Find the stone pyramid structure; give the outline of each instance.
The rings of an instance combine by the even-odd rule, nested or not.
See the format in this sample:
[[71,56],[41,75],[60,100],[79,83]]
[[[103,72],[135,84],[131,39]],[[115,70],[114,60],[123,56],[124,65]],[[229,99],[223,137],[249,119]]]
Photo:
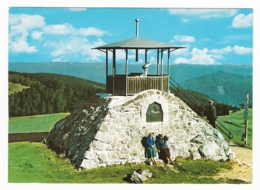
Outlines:
[[[228,143],[219,131],[215,129],[199,116],[181,100],[172,93],[167,93],[157,90],[147,90],[131,96],[112,96],[98,97],[98,102],[92,102],[91,106],[85,105],[74,110],[70,115],[56,123],[54,127],[45,139],[47,146],[66,158],[70,159],[71,163],[77,168],[87,168],[87,169],[118,164],[133,163],[140,163],[145,161],[144,148],[141,142],[142,138],[147,136],[151,132],[158,134],[163,133],[169,137],[168,143],[173,160],[179,157],[195,159],[206,158],[214,160],[222,160],[235,159],[235,155],[232,151]],[[154,105],[161,109],[154,110],[162,116],[157,121],[149,122],[147,112],[149,107]]]

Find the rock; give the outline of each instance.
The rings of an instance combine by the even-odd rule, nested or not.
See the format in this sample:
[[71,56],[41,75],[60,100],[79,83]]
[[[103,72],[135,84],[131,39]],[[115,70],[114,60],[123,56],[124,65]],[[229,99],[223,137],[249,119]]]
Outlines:
[[210,142],[212,143],[205,144],[204,146],[200,146],[199,149],[200,154],[204,156],[203,157],[211,159],[216,160],[224,159],[225,160],[229,158],[224,155],[223,156],[224,150],[219,147],[215,142]]
[[229,154],[229,159],[235,161],[236,159],[236,154],[232,152],[232,153]]
[[135,171],[134,172],[131,176],[130,178],[133,183],[142,183],[148,180],[148,179],[152,177],[152,172],[148,171],[150,170],[144,170],[140,169]]

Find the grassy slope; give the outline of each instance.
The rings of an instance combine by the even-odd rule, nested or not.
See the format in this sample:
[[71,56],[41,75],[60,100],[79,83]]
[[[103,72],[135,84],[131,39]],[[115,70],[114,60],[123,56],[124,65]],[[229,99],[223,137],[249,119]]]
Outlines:
[[23,90],[24,89],[29,88],[31,87],[20,85],[22,84],[17,84],[10,82],[8,82],[8,89],[9,87],[8,91],[8,95],[10,95],[16,92],[19,92]]
[[[232,163],[228,162],[219,162],[200,160],[195,161],[189,160],[177,159],[175,170],[172,170],[167,167],[152,167],[144,164],[136,165],[121,165],[103,168],[89,170],[75,171],[69,160],[58,156],[44,145],[41,143],[36,143],[23,142],[19,143],[9,143],[8,147],[8,179],[9,183],[31,183],[35,182],[40,183],[107,183],[127,183],[126,178],[136,170],[141,168],[150,170],[153,174],[153,177],[145,183],[158,184],[205,184],[228,183],[232,184],[245,182],[237,180],[222,179],[218,180],[213,179],[210,177],[225,168],[230,170]],[[27,127],[30,120],[34,120],[40,126],[49,126],[53,127],[53,123],[66,116],[61,114],[51,114],[47,115],[27,117],[12,118],[22,125]],[[218,118],[223,121],[233,122],[237,124],[241,122],[241,117],[242,111]],[[249,132],[252,128],[252,122],[249,120]],[[233,133],[235,137],[237,134],[239,139],[241,135],[239,132]],[[38,126],[35,124],[31,124],[31,128]],[[250,111],[249,118],[252,118],[252,111]],[[44,123],[43,121],[44,116],[46,120]],[[54,117],[51,125],[51,118]],[[60,117],[55,119],[55,115]],[[235,128],[232,124],[230,128]]]
[[44,145],[41,143],[35,143],[23,142],[21,143],[9,143],[9,147],[8,178],[8,182],[11,183],[83,183],[119,184],[128,183],[129,176],[136,170],[139,169],[150,170],[153,174],[152,178],[144,183],[155,184],[210,184],[227,183],[231,184],[238,183],[244,183],[243,181],[224,179],[215,180],[210,177],[214,175],[223,169],[232,169],[232,162],[219,162],[206,160],[196,161],[191,160],[177,159],[175,165],[175,171],[167,167],[151,166],[144,164],[132,164],[120,165],[102,168],[96,168],[96,169],[76,171],[70,163],[69,160],[58,156]]
[[[225,116],[221,116],[217,119],[234,135],[233,139],[231,139],[231,142],[242,146],[244,143],[241,139],[242,134],[245,132],[245,127],[243,115],[244,111],[242,110],[235,112],[230,112],[230,115]],[[248,136],[247,147],[251,149],[252,149],[252,127],[253,129],[252,122],[252,109],[249,109],[248,112]]]
[[9,118],[9,133],[19,133],[38,132],[49,132],[53,127],[55,123],[61,119],[65,118],[70,113],[59,113],[55,114],[37,115],[32,116],[16,117]]

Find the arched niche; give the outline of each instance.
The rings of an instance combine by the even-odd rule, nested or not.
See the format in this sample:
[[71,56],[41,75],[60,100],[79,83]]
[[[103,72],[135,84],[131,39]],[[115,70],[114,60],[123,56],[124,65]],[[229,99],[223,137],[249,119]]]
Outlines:
[[[160,91],[155,91],[152,95],[146,96],[143,99],[141,103],[141,119],[142,123],[147,123],[146,115],[147,111],[148,108],[150,104],[156,103],[156,104],[160,105],[163,115],[162,123],[167,123],[169,118],[168,105],[168,101],[165,97],[161,95]],[[149,93],[148,91],[147,94]]]
[[146,113],[146,122],[163,122],[163,111],[161,106],[162,105],[156,102],[154,102],[148,106]]

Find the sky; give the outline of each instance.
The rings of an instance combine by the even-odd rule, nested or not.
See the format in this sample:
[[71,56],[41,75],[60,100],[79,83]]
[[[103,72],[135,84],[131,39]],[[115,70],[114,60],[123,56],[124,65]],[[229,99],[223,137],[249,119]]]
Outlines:
[[[101,62],[105,62],[105,53],[98,50],[92,50],[91,48],[130,38],[136,37],[136,24],[135,19],[139,18],[138,27],[138,37],[187,48],[178,50],[171,53],[171,64],[178,64],[182,63],[191,64],[217,65],[222,64],[252,64],[253,60],[253,16],[254,12],[252,8],[179,8],[163,7],[142,8],[136,7],[132,8],[124,7],[119,8],[83,7],[78,8],[60,7],[53,8],[43,7],[11,7],[8,12],[8,62],[81,62],[85,63]],[[117,61],[125,62],[125,51],[117,51]],[[153,62],[157,61],[155,51],[150,51],[148,55],[148,61]],[[139,62],[144,62],[144,52],[140,51]],[[135,62],[134,57],[135,52],[131,51],[129,57],[133,59],[129,63]]]

